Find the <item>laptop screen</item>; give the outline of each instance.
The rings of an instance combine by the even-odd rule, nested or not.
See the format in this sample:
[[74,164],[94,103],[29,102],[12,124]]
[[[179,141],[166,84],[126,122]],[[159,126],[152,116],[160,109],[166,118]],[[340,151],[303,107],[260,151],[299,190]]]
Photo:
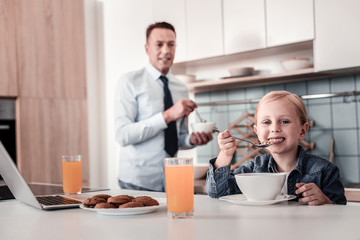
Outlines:
[[41,209],[41,207],[39,203],[36,199],[34,195],[25,181],[3,145],[0,140],[0,173],[9,188],[16,199],[27,204]]

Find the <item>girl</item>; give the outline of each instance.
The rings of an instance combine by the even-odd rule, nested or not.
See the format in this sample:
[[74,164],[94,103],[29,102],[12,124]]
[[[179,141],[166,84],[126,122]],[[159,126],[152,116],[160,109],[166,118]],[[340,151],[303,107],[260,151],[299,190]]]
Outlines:
[[226,130],[218,135],[218,143],[220,150],[218,157],[210,160],[210,168],[207,174],[206,186],[209,196],[214,198],[218,198],[225,195],[242,193],[236,183],[234,175],[239,173],[260,172],[287,172],[287,194],[296,195],[299,202],[311,205],[332,204],[346,204],[346,199],[344,193],[344,188],[339,178],[339,169],[334,165],[328,161],[315,155],[307,154],[302,147],[298,145],[299,140],[303,140],[309,128],[305,106],[301,98],[294,94],[284,91],[274,91],[265,95],[260,101],[256,108],[254,117],[255,123],[254,130],[261,142],[271,141],[273,144],[267,148],[271,154],[258,155],[248,166],[241,166],[232,173],[230,173],[230,166],[231,160],[236,149],[235,139],[231,136],[230,132]]

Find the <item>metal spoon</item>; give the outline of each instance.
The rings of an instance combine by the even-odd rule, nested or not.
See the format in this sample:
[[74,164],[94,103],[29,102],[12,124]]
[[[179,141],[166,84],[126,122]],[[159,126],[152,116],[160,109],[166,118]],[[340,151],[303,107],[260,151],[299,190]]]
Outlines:
[[[239,138],[237,137],[233,137],[239,140],[241,140],[251,144],[253,147],[254,148],[265,148],[270,146],[274,143],[268,144],[255,144],[248,140]],[[221,133],[220,132],[216,127],[215,127],[213,130],[213,132]]]
[[200,122],[204,123],[208,122],[202,118],[196,108],[195,111],[200,121]]

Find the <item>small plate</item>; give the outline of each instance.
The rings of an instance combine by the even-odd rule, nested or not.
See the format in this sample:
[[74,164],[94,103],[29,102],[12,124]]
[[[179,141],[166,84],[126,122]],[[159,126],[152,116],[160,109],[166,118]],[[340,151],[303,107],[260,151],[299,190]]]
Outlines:
[[296,198],[296,196],[294,195],[279,195],[275,200],[261,201],[251,201],[247,200],[245,196],[242,194],[234,194],[236,195],[231,195],[225,196],[218,198],[221,200],[227,201],[235,204],[244,205],[269,205],[274,204],[285,201],[291,200]]
[[156,199],[159,203],[159,205],[155,206],[142,207],[132,208],[93,208],[85,207],[85,206],[81,204],[79,208],[90,211],[97,212],[98,214],[107,215],[119,216],[130,215],[144,214],[154,212],[158,210],[159,208],[166,207],[166,198],[153,198]]

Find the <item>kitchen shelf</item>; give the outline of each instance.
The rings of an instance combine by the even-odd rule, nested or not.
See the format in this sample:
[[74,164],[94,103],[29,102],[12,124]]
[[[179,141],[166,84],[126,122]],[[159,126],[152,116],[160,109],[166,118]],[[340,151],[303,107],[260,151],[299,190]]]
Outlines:
[[198,81],[186,84],[190,93],[194,93],[205,92],[238,88],[246,87],[267,85],[285,83],[300,81],[311,80],[323,78],[333,77],[340,74],[335,72],[332,73],[328,72],[315,72],[313,67],[290,72],[279,73],[266,75],[259,75],[240,77],[228,78],[209,81]]

